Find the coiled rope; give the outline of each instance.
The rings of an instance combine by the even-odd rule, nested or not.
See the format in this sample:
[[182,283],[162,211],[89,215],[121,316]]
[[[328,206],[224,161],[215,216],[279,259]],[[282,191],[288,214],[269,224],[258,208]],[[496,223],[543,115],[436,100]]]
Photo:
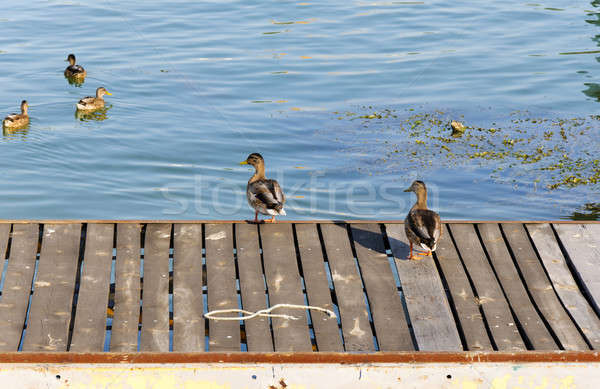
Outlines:
[[[284,318],[282,319],[296,320],[300,319],[300,317],[284,314],[279,314],[269,313],[272,311],[280,308],[284,308],[308,310],[314,310],[326,313],[331,318],[337,318],[337,315],[331,310],[319,307],[303,305],[285,304],[276,304],[274,306],[254,312],[240,309],[234,309],[214,310],[202,315],[209,320],[248,320],[257,317]],[[214,315],[225,314],[228,313],[241,313],[246,316],[224,317],[216,317]]]

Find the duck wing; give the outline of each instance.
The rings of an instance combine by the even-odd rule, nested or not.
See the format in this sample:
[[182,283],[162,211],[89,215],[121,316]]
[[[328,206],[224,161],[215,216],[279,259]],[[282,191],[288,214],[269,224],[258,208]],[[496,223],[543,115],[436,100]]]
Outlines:
[[435,212],[427,209],[414,209],[408,214],[407,221],[412,232],[424,243],[432,241],[437,242],[441,234],[441,223],[439,215]]
[[19,114],[13,113],[7,116],[6,116],[4,120],[7,121],[12,122],[19,118]]
[[278,183],[274,180],[262,180],[249,184],[248,190],[254,197],[265,205],[267,209],[274,209],[279,211],[283,206],[285,199],[281,190]]
[[79,104],[84,106],[89,105],[94,103],[95,99],[94,97],[88,96],[89,97],[85,97],[79,101]]
[[79,65],[72,65],[67,68],[67,69],[74,74],[81,73],[85,72],[84,71],[83,67],[82,67]]
[[280,186],[277,181],[272,179],[267,179],[266,183],[276,200],[282,205],[285,203],[285,196]]

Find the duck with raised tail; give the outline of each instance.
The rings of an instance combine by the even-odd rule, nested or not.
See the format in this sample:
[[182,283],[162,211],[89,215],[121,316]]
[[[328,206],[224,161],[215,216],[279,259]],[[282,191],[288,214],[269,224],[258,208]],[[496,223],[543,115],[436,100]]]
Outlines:
[[264,220],[264,222],[276,223],[275,215],[287,215],[284,209],[285,197],[279,183],[275,180],[266,178],[265,173],[264,158],[258,153],[251,153],[245,161],[240,162],[241,165],[249,164],[255,168],[255,173],[249,180],[247,186],[247,199],[249,204],[255,211],[254,223],[259,223],[258,217],[258,213],[266,215],[271,215],[271,219]]
[[404,192],[413,192],[417,195],[417,200],[406,217],[404,223],[406,235],[410,243],[410,251],[408,259],[415,260],[421,258],[413,256],[413,243],[426,251],[416,253],[422,256],[431,256],[433,251],[435,251],[441,236],[442,232],[440,216],[435,212],[427,208],[427,190],[424,182],[417,180]]
[[87,74],[85,69],[81,66],[76,64],[76,59],[74,54],[69,54],[66,61],[69,62],[69,66],[65,69],[64,73],[65,77],[75,79],[79,81],[83,81]]
[[20,114],[14,113],[9,115],[5,117],[2,123],[3,128],[8,129],[20,129],[27,126],[29,123],[28,108],[28,104],[26,100],[23,100],[20,106],[21,112]]

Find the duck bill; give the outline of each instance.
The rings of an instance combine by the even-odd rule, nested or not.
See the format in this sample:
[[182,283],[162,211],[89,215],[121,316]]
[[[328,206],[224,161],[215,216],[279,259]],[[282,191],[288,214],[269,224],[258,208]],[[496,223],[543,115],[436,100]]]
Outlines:
[[238,164],[242,165],[246,165],[249,163],[247,161],[243,161]]
[[111,95],[113,94],[107,91],[104,93],[107,95]]
[[405,192],[410,192],[413,190],[410,188],[408,188],[403,191]]

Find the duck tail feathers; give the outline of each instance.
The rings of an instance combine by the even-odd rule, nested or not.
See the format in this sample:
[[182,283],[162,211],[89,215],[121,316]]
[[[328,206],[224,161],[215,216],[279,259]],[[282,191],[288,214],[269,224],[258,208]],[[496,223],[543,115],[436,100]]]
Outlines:
[[435,251],[437,245],[434,239],[427,239],[420,243],[421,247],[429,251]]
[[278,209],[267,209],[267,213],[270,215],[276,216],[279,215],[285,216],[286,214],[285,210],[282,208]]

